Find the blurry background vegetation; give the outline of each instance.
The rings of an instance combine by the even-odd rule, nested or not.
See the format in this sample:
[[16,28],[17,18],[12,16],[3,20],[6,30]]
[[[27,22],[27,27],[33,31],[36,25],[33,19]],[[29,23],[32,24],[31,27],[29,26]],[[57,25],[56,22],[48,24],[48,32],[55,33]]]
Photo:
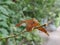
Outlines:
[[[42,38],[38,35],[38,31],[36,31],[36,30],[29,33],[30,32],[25,32],[24,31],[25,26],[24,28],[23,26],[16,28],[18,27],[15,27],[16,24],[22,20],[33,18],[35,18],[40,21],[40,24],[43,24],[42,20],[49,20],[53,19],[55,23],[56,26],[59,26],[60,24],[59,25],[60,20],[59,22],[60,18],[60,0],[0,0],[0,45],[41,45],[42,42]],[[16,37],[13,36],[12,38],[12,35],[19,35]],[[22,32],[24,32],[22,35],[21,31]],[[8,37],[9,35],[10,37],[11,38]]]

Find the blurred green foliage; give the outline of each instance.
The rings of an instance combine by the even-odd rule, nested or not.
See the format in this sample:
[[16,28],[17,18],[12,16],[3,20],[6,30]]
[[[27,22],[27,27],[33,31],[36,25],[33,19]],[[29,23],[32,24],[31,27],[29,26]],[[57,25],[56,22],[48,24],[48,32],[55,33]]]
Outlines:
[[[0,39],[0,45],[41,45],[42,41],[42,38],[39,36],[37,31],[35,30],[34,32],[34,30],[31,32],[25,32],[24,31],[24,28],[26,28],[22,26],[17,28],[16,26],[15,28],[16,23],[17,23],[22,20],[26,19],[35,18],[39,20],[40,21],[42,20],[40,19],[47,18],[47,19],[50,18],[50,19],[53,18],[57,20],[59,19],[60,21],[60,14],[57,13],[60,11],[55,10],[56,8],[54,4],[55,0],[0,0],[0,37],[1,41]],[[10,38],[6,38],[11,35],[16,35],[17,33],[17,35],[20,34],[20,35],[16,37]],[[59,18],[57,19],[54,17],[58,17],[55,15],[58,15]],[[22,31],[23,32],[24,32],[25,33],[21,34]],[[58,22],[57,26],[59,24]],[[2,38],[4,39],[1,39]]]

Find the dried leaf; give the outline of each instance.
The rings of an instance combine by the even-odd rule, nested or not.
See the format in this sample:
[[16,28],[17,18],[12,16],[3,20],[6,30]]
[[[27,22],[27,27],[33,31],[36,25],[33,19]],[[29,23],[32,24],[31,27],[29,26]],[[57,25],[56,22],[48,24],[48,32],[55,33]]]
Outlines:
[[38,26],[40,26],[38,21],[34,18],[33,19],[21,21],[20,23],[16,24],[16,28],[17,27],[21,26],[21,24],[26,23],[26,30],[28,31],[32,31],[32,28]]
[[18,27],[22,25],[20,24],[26,23],[26,29],[28,32],[32,31],[33,27],[35,29],[37,29],[47,34],[48,35],[49,35],[48,32],[41,26],[46,26],[44,25],[40,26],[39,22],[37,22],[39,21],[34,18],[31,18],[33,19],[21,21],[21,22],[15,25]]
[[16,27],[18,27],[22,25],[24,23],[26,23],[26,21],[23,21],[19,22],[17,25],[16,23]]
[[26,28],[27,31],[30,32],[31,32],[33,27],[31,25],[27,25]]
[[41,27],[37,27],[37,29],[43,32],[49,36],[48,32],[44,29],[46,28],[44,28],[40,26]]

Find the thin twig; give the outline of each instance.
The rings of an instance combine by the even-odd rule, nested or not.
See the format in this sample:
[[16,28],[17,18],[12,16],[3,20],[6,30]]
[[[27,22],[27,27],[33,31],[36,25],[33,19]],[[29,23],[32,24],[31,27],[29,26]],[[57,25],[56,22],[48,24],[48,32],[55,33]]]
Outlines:
[[[22,32],[17,35],[12,35],[5,37],[0,38],[0,40],[11,38],[15,38],[21,34],[22,34],[27,31],[23,31],[25,32]],[[41,25],[41,26],[45,26],[49,24],[50,23],[52,22],[50,20],[47,24]],[[39,28],[37,27],[33,28],[35,29]],[[40,27],[40,26],[39,26],[39,27]]]
[[48,23],[42,25],[34,28],[35,29],[37,29],[39,27],[47,26],[53,21],[51,20],[49,21],[48,22]]
[[24,32],[22,32],[17,35],[12,35],[5,37],[1,37],[0,40],[11,38],[15,38],[19,36],[19,35],[24,33],[25,32],[26,32],[25,30]]

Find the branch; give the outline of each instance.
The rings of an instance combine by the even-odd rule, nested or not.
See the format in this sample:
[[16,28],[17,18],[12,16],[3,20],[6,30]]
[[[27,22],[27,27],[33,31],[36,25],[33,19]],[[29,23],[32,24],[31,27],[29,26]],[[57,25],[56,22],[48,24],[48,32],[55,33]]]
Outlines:
[[[19,34],[17,35],[12,35],[5,37],[0,38],[0,40],[11,38],[15,38],[21,34],[22,34],[27,31],[23,31],[25,32],[19,32]],[[39,26],[40,27],[46,26],[52,22],[52,20],[47,23],[43,25]],[[39,28],[37,27],[33,28],[35,29]]]
[[17,35],[10,35],[12,36],[2,37],[1,36],[0,40],[11,38],[19,36]]
[[41,25],[43,28],[43,26],[47,26],[53,21],[51,20],[49,21],[45,24]]
[[40,27],[47,26],[53,21],[51,20],[49,21],[48,22],[48,23],[42,25],[34,28],[35,29],[39,28]]
[[15,38],[19,36],[19,35],[24,33],[25,32],[26,32],[25,30],[24,32],[22,32],[17,35],[12,35],[5,37],[1,37],[0,40],[11,38]]

